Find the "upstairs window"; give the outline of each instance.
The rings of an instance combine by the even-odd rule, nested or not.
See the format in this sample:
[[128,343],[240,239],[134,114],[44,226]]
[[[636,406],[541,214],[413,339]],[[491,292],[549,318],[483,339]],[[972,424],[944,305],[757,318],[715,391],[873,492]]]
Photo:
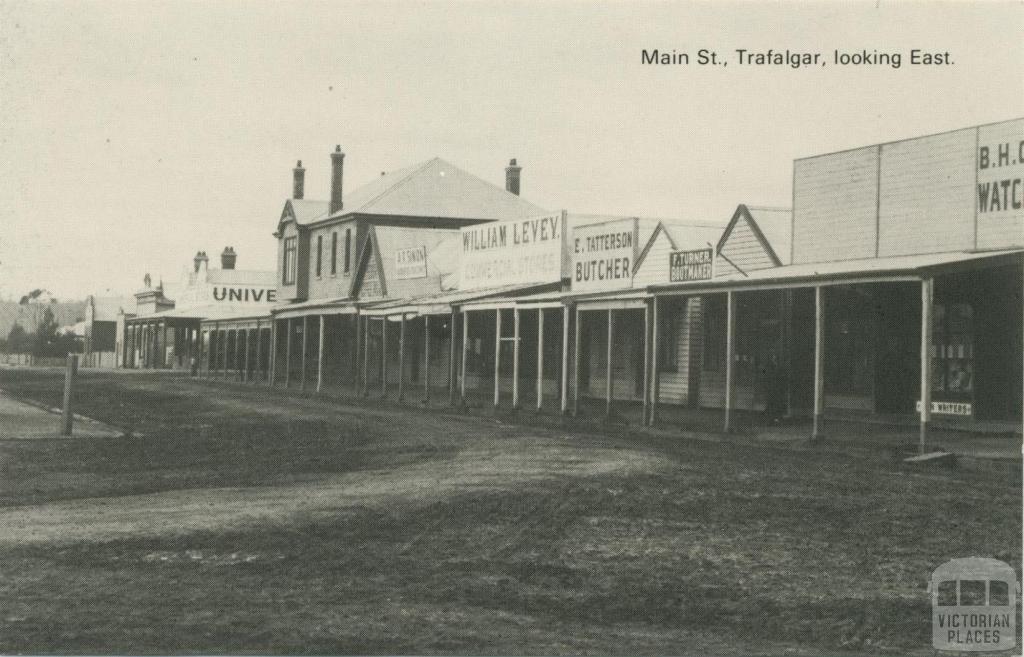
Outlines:
[[317,238],[316,257],[316,276],[319,278],[322,274],[322,265],[323,243],[323,236],[319,234]]
[[351,251],[351,228],[346,229],[345,236],[345,252],[344,269],[345,273],[349,273],[350,269]]
[[284,239],[283,264],[283,285],[291,285],[295,284],[297,266],[296,257],[296,253],[297,237],[289,237]]
[[330,272],[332,276],[337,274],[337,255],[338,237],[337,232],[332,232],[331,241],[331,268]]

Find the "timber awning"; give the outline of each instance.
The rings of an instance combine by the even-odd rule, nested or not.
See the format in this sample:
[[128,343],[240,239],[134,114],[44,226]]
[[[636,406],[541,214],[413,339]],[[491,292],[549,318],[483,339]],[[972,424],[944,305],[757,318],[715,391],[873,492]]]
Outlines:
[[274,319],[281,319],[300,318],[304,316],[319,315],[337,315],[356,314],[359,310],[355,300],[349,297],[340,297],[327,299],[316,299],[274,307],[273,313]]
[[521,298],[531,292],[537,292],[555,284],[540,284],[514,285],[463,291],[454,290],[446,293],[415,298],[386,301],[360,311],[361,314],[368,316],[390,316],[405,315],[409,316],[451,314],[453,307],[464,307],[471,301]]
[[681,283],[668,283],[649,286],[646,291],[658,296],[681,294],[697,294],[737,290],[763,290],[821,286],[917,281],[933,276],[961,271],[1018,264],[1024,254],[1024,248],[954,252],[872,258],[788,265],[754,271],[745,276],[736,274],[710,280]]

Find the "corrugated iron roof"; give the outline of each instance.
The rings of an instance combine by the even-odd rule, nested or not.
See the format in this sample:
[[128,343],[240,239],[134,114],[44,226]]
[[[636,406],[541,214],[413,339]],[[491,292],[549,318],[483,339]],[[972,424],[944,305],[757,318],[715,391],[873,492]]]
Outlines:
[[386,174],[344,196],[343,209],[330,216],[337,217],[356,213],[363,214],[422,217],[467,218],[499,220],[525,218],[545,213],[545,210],[506,190],[465,171],[440,158],[434,158],[419,164]]
[[791,260],[792,230],[792,210],[785,208],[775,208],[747,206],[748,211],[774,252],[784,265],[790,264]]

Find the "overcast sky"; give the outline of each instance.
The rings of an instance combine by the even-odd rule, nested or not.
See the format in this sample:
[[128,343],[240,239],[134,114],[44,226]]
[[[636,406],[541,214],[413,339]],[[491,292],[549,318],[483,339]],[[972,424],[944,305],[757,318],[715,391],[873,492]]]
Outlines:
[[[271,234],[291,188],[291,169],[300,157],[307,168],[306,198],[328,197],[329,151],[338,143],[346,153],[345,185],[348,190],[384,172],[438,156],[499,185],[510,156],[523,165],[523,196],[548,209],[660,216],[726,222],[738,203],[790,206],[793,158],[1024,116],[1024,12],[1022,4],[756,4],[510,3],[226,3],[0,2],[0,297],[17,297],[38,286],[62,298],[135,291],[146,274],[176,280],[199,248],[214,256],[229,244],[239,253],[239,269],[273,269],[276,245]],[[804,51],[901,51],[904,66],[790,68],[642,66],[642,48],[695,52],[705,47],[733,60],[736,48],[770,48]],[[953,67],[913,67],[906,61],[911,48],[951,52]]]

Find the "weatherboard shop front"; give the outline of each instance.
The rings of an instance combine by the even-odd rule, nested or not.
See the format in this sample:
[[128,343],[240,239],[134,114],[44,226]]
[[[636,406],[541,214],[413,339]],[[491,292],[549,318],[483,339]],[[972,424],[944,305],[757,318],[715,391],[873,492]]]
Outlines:
[[498,408],[505,398],[512,408],[519,408],[526,402],[541,410],[546,397],[559,400],[564,409],[566,396],[564,384],[565,353],[562,346],[567,333],[568,317],[559,296],[567,266],[566,249],[567,224],[565,211],[518,220],[461,228],[459,260],[459,293],[470,297],[453,303],[453,318],[461,319],[461,348],[457,358],[458,397],[464,405],[476,398],[488,399]]
[[793,209],[789,261],[752,271],[743,267],[703,283],[664,282],[650,287],[660,304],[681,297],[717,298],[723,307],[721,326],[704,334],[724,344],[724,427],[732,429],[737,401],[739,347],[738,324],[769,311],[750,307],[750,301],[785,292],[791,295],[790,311],[780,316],[787,331],[781,369],[789,412],[813,416],[812,435],[823,435],[825,411],[846,416],[918,417],[922,447],[933,419],[960,426],[999,426],[1019,431],[1022,412],[1022,259],[1024,255],[1024,118],[801,159],[794,162]]

